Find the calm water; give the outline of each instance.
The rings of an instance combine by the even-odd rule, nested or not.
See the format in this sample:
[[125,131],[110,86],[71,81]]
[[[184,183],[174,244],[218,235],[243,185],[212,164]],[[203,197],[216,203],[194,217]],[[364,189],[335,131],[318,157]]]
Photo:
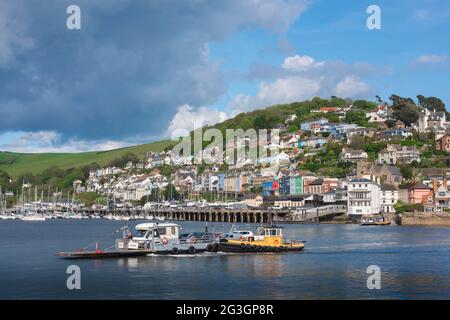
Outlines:
[[[67,261],[55,257],[55,252],[80,248],[97,240],[103,248],[112,245],[115,237],[113,231],[124,223],[102,220],[54,220],[42,222],[0,221],[0,299],[23,298],[27,299],[40,298],[72,299],[77,298],[106,299],[110,298],[131,299],[370,299],[380,298],[397,299],[450,299],[450,229],[442,228],[404,227],[361,227],[357,225],[286,225],[285,233],[288,237],[307,241],[306,252],[298,254],[262,254],[240,255],[224,254],[193,256],[161,256],[108,260]],[[66,287],[66,268],[71,264],[78,264],[82,271],[82,290],[69,291]],[[366,284],[367,277],[366,270],[369,265],[378,265],[382,271],[382,290],[368,290]],[[183,231],[202,230],[204,223],[182,223]],[[216,224],[216,230],[229,230],[230,224]]]

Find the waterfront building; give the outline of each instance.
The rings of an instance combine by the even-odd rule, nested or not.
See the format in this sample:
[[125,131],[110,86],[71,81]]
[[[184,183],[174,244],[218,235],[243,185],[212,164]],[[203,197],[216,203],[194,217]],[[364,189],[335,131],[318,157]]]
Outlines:
[[318,194],[320,195],[328,192],[332,190],[337,189],[338,185],[338,179],[336,178],[330,178],[326,177],[324,178],[319,178],[309,183],[308,184],[308,185],[304,187],[304,193],[313,194]]
[[376,183],[370,180],[366,179],[350,179],[348,183],[348,215],[352,217],[360,217],[363,215],[378,214],[381,208],[380,201],[380,194],[381,190],[380,186]]
[[303,193],[303,178],[300,176],[291,176],[289,179],[290,185],[289,192],[290,190],[290,195],[299,195]]
[[295,196],[286,196],[278,197],[271,199],[269,199],[269,201],[273,201],[274,205],[278,207],[285,208],[296,208],[303,207],[305,204],[306,199],[310,197],[310,195],[299,195]]
[[288,176],[284,176],[286,177],[282,177],[279,181],[280,182],[279,191],[280,195],[289,195],[290,193],[290,177]]
[[430,187],[420,182],[413,185],[408,188],[408,203],[411,204],[426,204],[430,202],[430,196],[433,197],[433,188]]
[[381,185],[381,204],[380,211],[383,213],[395,213],[395,207],[394,209],[395,203],[396,205],[399,200],[399,194],[397,189],[391,185]]
[[449,209],[450,209],[450,185],[449,187],[447,178],[445,178],[443,184],[438,187],[435,193],[435,201],[436,211],[443,212],[444,212]]
[[264,181],[262,185],[262,193],[263,197],[269,197],[273,195],[272,181]]

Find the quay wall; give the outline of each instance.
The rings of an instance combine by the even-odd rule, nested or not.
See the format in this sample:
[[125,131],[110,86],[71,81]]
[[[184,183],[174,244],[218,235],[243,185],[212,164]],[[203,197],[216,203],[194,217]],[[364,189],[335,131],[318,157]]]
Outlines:
[[443,226],[450,227],[450,213],[441,213],[419,212],[415,212],[413,213],[406,213],[399,215],[397,221],[400,225],[421,226]]

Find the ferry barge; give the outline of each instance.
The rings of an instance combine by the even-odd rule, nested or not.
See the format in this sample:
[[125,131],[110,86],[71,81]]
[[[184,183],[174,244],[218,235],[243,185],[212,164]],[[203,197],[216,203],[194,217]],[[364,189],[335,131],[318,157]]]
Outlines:
[[262,226],[256,229],[256,235],[251,232],[244,236],[242,236],[238,239],[232,238],[220,240],[220,251],[224,252],[241,253],[275,252],[299,252],[304,250],[305,244],[304,246],[305,241],[288,241],[284,239],[281,227],[271,226],[266,227]]
[[149,253],[166,255],[169,254],[173,255],[182,254],[191,254],[202,253],[206,251],[211,252],[217,252],[219,249],[219,235],[207,232],[203,233],[180,234],[181,226],[174,223],[142,223],[135,227],[139,235],[133,236],[130,232],[122,239],[116,240],[116,248],[120,250],[148,250]]

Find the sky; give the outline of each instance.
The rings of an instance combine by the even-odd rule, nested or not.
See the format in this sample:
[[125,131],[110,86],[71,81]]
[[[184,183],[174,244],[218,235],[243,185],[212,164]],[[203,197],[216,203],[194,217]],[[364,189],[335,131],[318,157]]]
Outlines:
[[[450,2],[446,0],[353,1],[349,0],[241,0],[214,1],[210,0],[69,0],[46,0],[44,4],[31,0],[0,1],[0,150],[23,152],[75,152],[93,150],[106,150],[163,139],[180,134],[197,126],[219,122],[237,114],[280,103],[300,101],[318,96],[325,98],[335,95],[340,97],[374,99],[376,94],[387,100],[391,93],[415,98],[419,94],[439,97],[450,107]],[[69,30],[66,25],[68,5],[77,4],[81,11],[81,29]],[[378,5],[381,11],[381,30],[371,30],[367,27],[368,5]]]

